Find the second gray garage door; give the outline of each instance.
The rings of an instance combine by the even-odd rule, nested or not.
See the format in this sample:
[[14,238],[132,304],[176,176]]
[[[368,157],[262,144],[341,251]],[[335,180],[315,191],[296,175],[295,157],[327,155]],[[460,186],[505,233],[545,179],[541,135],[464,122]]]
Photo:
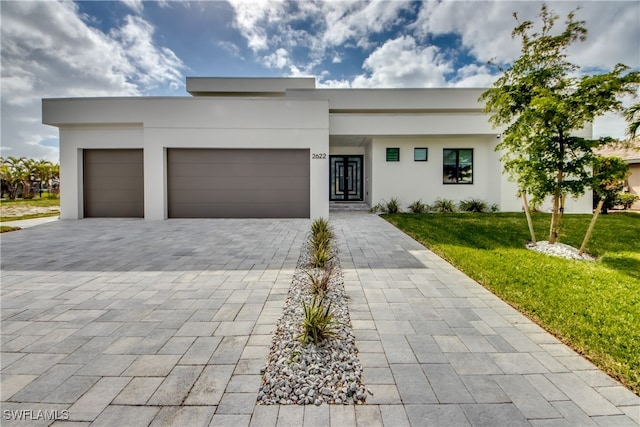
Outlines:
[[170,218],[308,218],[310,214],[310,175],[309,150],[275,149],[168,149],[167,157],[168,169],[168,214]]
[[83,152],[84,217],[144,217],[144,187],[143,164],[143,149],[85,149]]

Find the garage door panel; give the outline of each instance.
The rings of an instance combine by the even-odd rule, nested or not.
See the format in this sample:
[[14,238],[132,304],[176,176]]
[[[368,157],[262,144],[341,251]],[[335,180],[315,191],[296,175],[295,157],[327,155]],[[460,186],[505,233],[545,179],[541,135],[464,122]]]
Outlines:
[[[93,177],[106,177],[113,180],[114,163],[94,163],[89,165]],[[118,166],[118,177],[143,177],[143,172],[139,164],[131,163],[124,164],[116,162]]]
[[172,177],[200,177],[204,178],[209,177],[244,176],[251,177],[255,176],[272,177],[306,176],[308,172],[308,166],[299,163],[293,164],[280,163],[260,164],[183,164],[178,165],[172,164]]
[[[221,218],[256,218],[256,205],[252,203],[249,202],[245,203],[184,203],[176,206],[172,215],[173,218],[211,218],[211,213],[214,212]],[[281,218],[283,210],[289,213],[287,217],[294,218],[303,218],[308,217],[308,208],[295,203],[284,205],[280,203],[272,203],[268,204],[259,204],[261,218]]]
[[143,151],[139,149],[127,149],[97,150],[84,150],[83,154],[84,168],[84,217],[144,217],[144,188],[143,165]]
[[143,185],[145,179],[141,176],[133,176],[133,177],[117,175],[118,176],[103,176],[96,177],[95,181],[91,183],[91,190],[95,190],[104,191],[108,190],[125,191],[133,191],[137,192]]
[[121,190],[105,189],[107,190],[91,191],[85,193],[85,197],[89,196],[89,199],[94,201],[93,204],[104,203],[143,203],[138,200],[138,195],[136,190]]
[[168,149],[168,179],[169,217],[190,217],[309,217],[310,207],[310,177],[309,150],[213,149]]
[[93,149],[91,150],[84,150],[85,154],[85,164],[112,164],[116,163],[124,165],[125,164],[130,164],[139,165],[143,160],[143,151],[140,149]]
[[[172,164],[227,164],[231,161],[235,164],[295,164],[308,162],[308,150],[250,149],[243,150],[235,149],[171,149]],[[238,156],[239,150],[249,154],[250,155]]]
[[[295,194],[284,194],[278,191],[263,191],[249,190],[233,192],[213,190],[194,190],[192,191],[185,191],[175,195],[173,201],[177,203],[188,203],[193,204],[202,203],[209,204],[211,200],[215,203],[248,203],[252,204],[263,203],[289,203],[292,197],[304,198],[308,192],[304,190],[297,190]],[[194,202],[194,200],[200,200],[203,202]]]
[[141,203],[132,204],[132,203],[103,202],[93,203],[91,217],[101,217],[124,218],[132,218],[139,217],[139,212],[143,212],[144,208],[143,204]]
[[[251,190],[268,191],[272,189],[275,191],[306,190],[309,188],[309,181],[307,177],[258,177],[231,177],[226,177],[205,178],[201,177],[193,178],[181,177],[174,179],[168,187],[172,190],[176,190],[180,192],[187,189],[187,191],[210,190],[232,191]],[[260,179],[259,186],[255,179]]]

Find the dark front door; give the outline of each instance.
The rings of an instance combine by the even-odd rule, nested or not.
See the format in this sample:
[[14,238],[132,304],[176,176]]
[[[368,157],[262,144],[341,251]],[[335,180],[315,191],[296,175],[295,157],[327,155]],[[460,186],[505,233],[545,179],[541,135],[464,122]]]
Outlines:
[[330,201],[363,201],[363,156],[359,155],[341,156],[334,155],[330,157]]

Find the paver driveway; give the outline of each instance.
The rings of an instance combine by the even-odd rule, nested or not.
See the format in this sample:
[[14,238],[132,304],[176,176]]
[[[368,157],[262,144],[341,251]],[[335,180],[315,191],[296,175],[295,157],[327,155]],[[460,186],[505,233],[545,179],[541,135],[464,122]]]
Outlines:
[[15,421],[14,417],[45,418],[52,416],[91,425],[390,425],[637,425],[640,421],[640,399],[622,387],[470,279],[376,216],[346,213],[333,215],[352,318],[367,387],[374,393],[363,406],[254,406],[260,382],[259,370],[266,363],[272,334],[283,304],[308,226],[309,220],[174,220],[155,222],[136,220],[101,220],[59,221],[2,236],[2,389],[2,425],[52,424],[46,420]]

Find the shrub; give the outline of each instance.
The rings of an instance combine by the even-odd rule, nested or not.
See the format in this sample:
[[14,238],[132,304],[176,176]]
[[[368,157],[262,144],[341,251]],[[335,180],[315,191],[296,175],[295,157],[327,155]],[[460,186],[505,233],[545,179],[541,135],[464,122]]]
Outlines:
[[309,306],[303,299],[303,304],[304,316],[302,326],[302,331],[298,338],[304,345],[310,341],[317,345],[324,340],[335,335],[335,327],[336,323],[333,319],[333,314],[330,303],[325,307],[323,298],[318,299],[315,295],[313,300]]
[[318,274],[310,272],[305,270],[305,274],[309,277],[311,285],[311,291],[313,295],[318,295],[322,297],[326,294],[328,290],[331,277],[333,273],[333,266],[330,266],[329,268]]
[[496,203],[495,203],[490,206],[490,210],[492,213],[499,212],[499,205]]
[[317,250],[321,248],[329,249],[331,246],[332,238],[333,238],[332,234],[328,231],[322,231],[317,234],[313,235],[310,240],[311,246],[313,251]]
[[311,265],[316,268],[324,268],[332,260],[333,256],[331,255],[331,251],[330,247],[321,246],[312,250],[311,256],[312,258]]
[[315,220],[314,220],[311,226],[311,232],[312,236],[314,236],[320,233],[331,233],[331,231],[328,220],[322,217]]
[[456,212],[456,205],[454,201],[452,200],[438,198],[434,203],[433,208],[434,211],[440,213],[447,213]]
[[622,205],[625,210],[631,208],[631,207],[635,201],[640,200],[640,197],[629,193],[619,193],[617,196],[616,200],[616,204],[618,205]]
[[380,214],[391,214],[400,212],[400,204],[399,199],[395,198],[391,198],[387,203],[387,201],[383,201],[373,206],[370,210],[371,213]]
[[383,204],[382,203],[378,203],[370,208],[370,213],[378,214],[385,213],[385,208]]
[[471,198],[460,202],[458,206],[461,211],[470,212],[483,212],[487,211],[487,203],[480,199]]
[[392,198],[385,204],[386,212],[390,214],[398,213],[400,210],[399,204],[399,200],[396,198]]
[[423,203],[421,199],[419,199],[408,206],[409,210],[413,213],[424,213],[428,211],[429,210],[429,206],[427,204]]

